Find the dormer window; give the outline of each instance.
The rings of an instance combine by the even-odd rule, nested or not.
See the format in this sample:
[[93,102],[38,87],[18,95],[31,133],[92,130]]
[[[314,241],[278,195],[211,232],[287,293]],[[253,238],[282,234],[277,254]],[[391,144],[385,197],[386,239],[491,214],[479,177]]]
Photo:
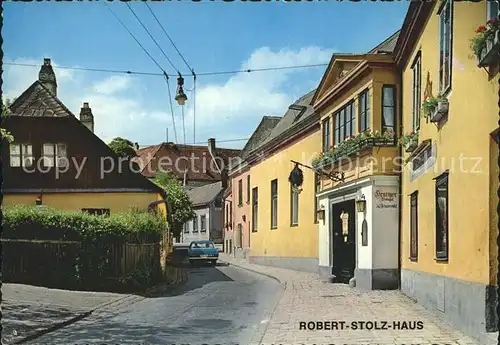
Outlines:
[[56,144],[48,143],[43,143],[43,162],[45,167],[55,167],[53,166],[62,167],[66,167],[68,163],[67,156],[67,149],[66,144],[62,144],[60,143]]
[[10,144],[10,167],[33,167],[34,159],[32,151],[32,144],[19,144]]

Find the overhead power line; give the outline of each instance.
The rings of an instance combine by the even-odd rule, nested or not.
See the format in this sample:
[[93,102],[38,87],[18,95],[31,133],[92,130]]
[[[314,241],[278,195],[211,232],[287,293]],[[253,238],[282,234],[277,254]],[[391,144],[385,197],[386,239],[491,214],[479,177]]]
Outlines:
[[165,73],[162,67],[161,66],[151,55],[138,40],[127,27],[120,19],[110,7],[105,2],[104,4],[113,15],[136,42],[142,49],[150,58],[157,66],[161,71]]
[[[287,66],[264,68],[242,70],[224,71],[212,72],[196,73],[197,76],[208,76],[213,75],[232,74],[249,73],[258,72],[279,70],[296,69],[300,69],[320,67],[324,67],[328,65],[328,63],[321,64],[315,64],[303,65]],[[98,72],[135,75],[164,76],[163,73],[148,72],[136,71],[124,70],[102,69],[89,68],[77,67],[55,66],[56,69],[81,70],[81,71]],[[40,64],[17,63],[13,62],[3,62],[4,65],[20,66],[29,67],[40,67]],[[192,73],[182,74],[184,76],[189,75]],[[191,89],[186,91],[192,91]]]
[[158,43],[144,24],[141,20],[136,14],[128,3],[126,3],[127,6],[134,16],[144,29],[159,49],[170,64],[174,70],[174,71],[178,72],[178,70],[170,59]]
[[145,2],[145,3],[153,17],[154,17],[156,21],[159,25],[164,33],[170,41],[173,46],[184,62],[190,71],[194,71],[193,70],[187,62],[183,55],[182,55],[173,41],[166,31],[164,27],[156,16],[151,8],[147,2]]

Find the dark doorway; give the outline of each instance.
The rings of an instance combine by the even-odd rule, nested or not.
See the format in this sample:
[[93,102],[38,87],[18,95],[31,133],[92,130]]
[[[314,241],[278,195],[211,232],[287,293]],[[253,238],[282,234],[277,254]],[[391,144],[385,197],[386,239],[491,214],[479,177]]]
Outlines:
[[[356,260],[355,251],[355,200],[350,200],[338,203],[332,205],[332,231],[333,235],[332,246],[332,252],[333,270],[332,274],[336,276],[335,281],[341,283],[348,283],[350,279],[354,276],[354,272]],[[342,225],[344,221],[346,225]]]

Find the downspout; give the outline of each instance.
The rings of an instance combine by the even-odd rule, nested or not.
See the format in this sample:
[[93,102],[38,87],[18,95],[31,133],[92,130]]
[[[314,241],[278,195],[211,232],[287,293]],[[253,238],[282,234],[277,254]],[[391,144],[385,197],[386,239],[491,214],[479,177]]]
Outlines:
[[[401,244],[402,238],[402,179],[403,167],[400,167],[398,179],[398,190],[399,188],[398,197],[398,257],[398,289],[401,290],[401,280],[402,258],[402,248]],[[399,80],[399,97],[398,101],[399,105],[398,107],[399,133],[398,138],[403,134],[403,123],[402,119],[403,107],[402,108],[403,102],[403,72],[401,68],[397,67],[397,71]],[[403,151],[402,146],[398,145],[398,157],[402,157]]]

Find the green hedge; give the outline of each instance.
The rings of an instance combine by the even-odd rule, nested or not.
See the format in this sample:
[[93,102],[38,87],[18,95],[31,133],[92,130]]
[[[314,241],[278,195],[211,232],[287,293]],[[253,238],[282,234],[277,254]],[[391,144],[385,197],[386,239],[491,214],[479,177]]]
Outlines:
[[4,220],[4,227],[3,238],[10,238],[76,240],[94,240],[104,237],[136,242],[141,242],[157,238],[159,234],[166,230],[166,223],[160,215],[150,213],[134,211],[125,213],[112,214],[108,217],[91,215],[83,212],[64,211],[51,208],[22,205],[3,208]]

